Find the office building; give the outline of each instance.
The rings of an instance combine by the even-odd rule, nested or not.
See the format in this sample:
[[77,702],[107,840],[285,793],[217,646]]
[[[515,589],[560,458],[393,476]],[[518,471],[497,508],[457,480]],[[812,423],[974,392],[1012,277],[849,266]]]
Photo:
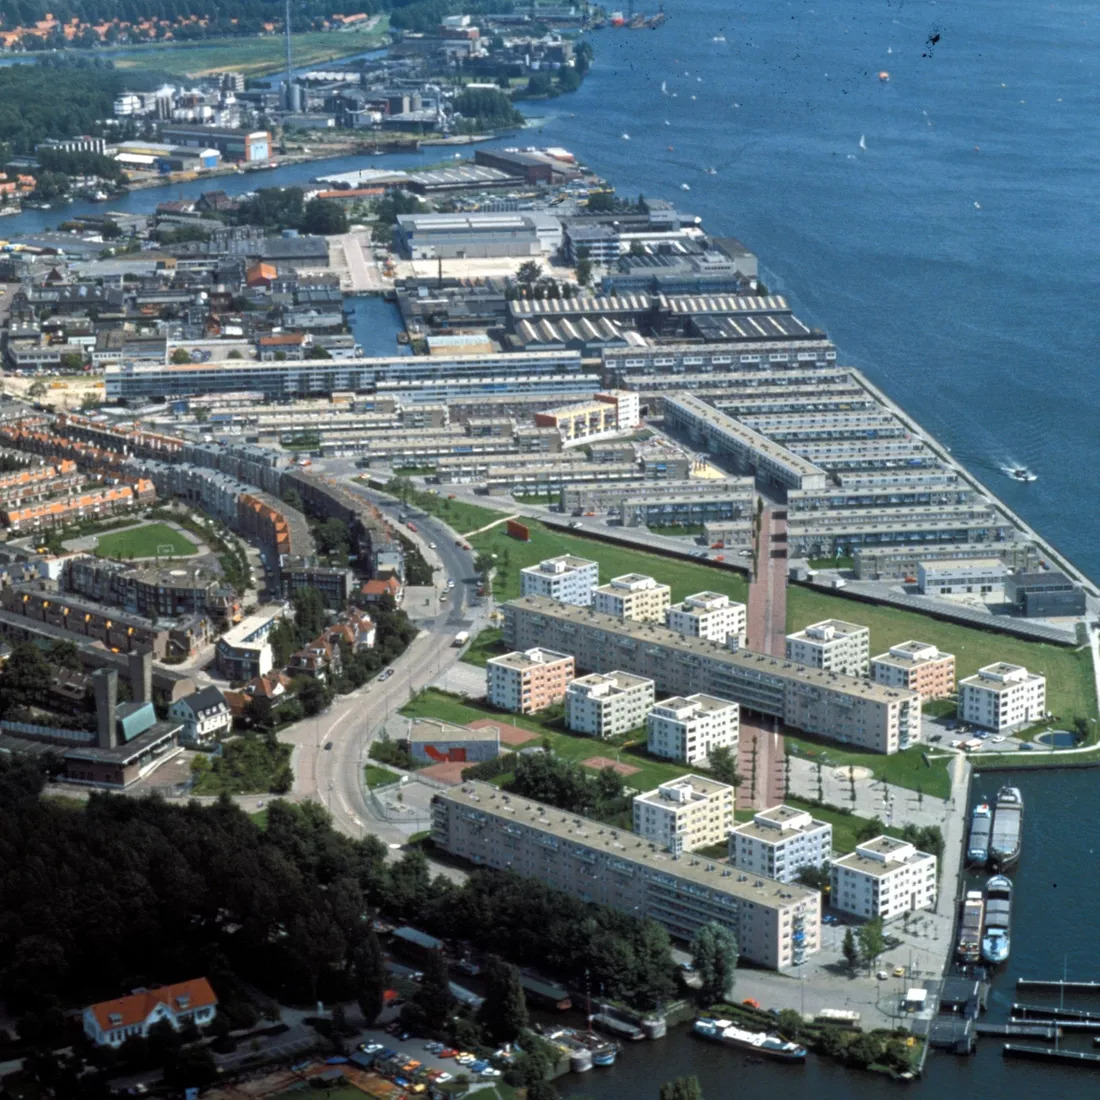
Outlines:
[[592,605],[597,612],[621,619],[627,619],[638,622],[663,622],[670,603],[670,586],[658,583],[653,577],[641,574],[632,573],[613,578],[610,583],[594,589]]
[[795,882],[802,867],[824,868],[829,861],[832,851],[832,826],[827,822],[817,820],[808,812],[785,805],[779,805],[756,813],[751,821],[735,825],[729,838],[729,863],[740,870],[786,882]]
[[833,861],[830,870],[832,907],[867,920],[878,918],[889,920],[915,911],[935,908],[937,887],[936,875],[937,861],[934,855],[917,850],[911,843],[889,836],[880,836],[857,846],[854,852]]
[[834,618],[813,624],[798,632],[786,636],[786,658],[809,667],[858,677],[867,676],[869,664],[870,633],[867,627]]
[[585,901],[607,905],[619,911],[659,922],[675,938],[689,943],[704,924],[714,921],[734,931],[743,960],[771,969],[787,969],[820,950],[820,893],[808,888],[747,875],[697,857],[678,859],[655,844],[594,821],[497,790],[488,783],[469,782],[432,797],[432,840],[442,850],[480,866],[510,871]]
[[1000,731],[1040,721],[1046,713],[1045,676],[1028,672],[1025,667],[1003,662],[981,667],[975,675],[959,680],[958,716],[962,721],[995,731]]
[[999,557],[948,561],[923,561],[918,564],[917,583],[920,594],[931,596],[951,596],[976,595],[987,601],[1000,602],[1004,596],[1005,579],[1010,570]]
[[649,711],[655,701],[655,687],[652,680],[620,671],[605,673],[593,673],[574,680],[567,687],[565,699],[565,717],[567,729],[603,740],[644,726]]
[[637,796],[633,800],[633,833],[676,854],[725,843],[734,824],[734,788],[711,779],[695,775],[688,775],[662,784],[657,789]]
[[748,710],[778,718],[790,727],[869,751],[893,753],[919,742],[921,731],[921,699],[917,693],[814,668],[742,648],[736,651],[707,639],[685,637],[656,624],[618,620],[586,608],[566,605],[533,595],[504,603],[504,639],[510,647],[544,646],[573,655],[579,669],[600,672],[618,669],[654,680],[658,694],[683,695],[702,693],[735,701]]
[[544,560],[536,565],[523,568],[520,573],[522,595],[542,597],[561,603],[578,605],[587,607],[591,604],[593,591],[598,584],[598,562],[567,555]]
[[690,765],[700,763],[705,765],[712,750],[719,747],[728,748],[736,754],[739,738],[739,708],[736,703],[702,694],[668,698],[654,706],[647,717],[647,749],[651,754]]
[[1026,617],[1074,617],[1086,614],[1085,594],[1082,587],[1058,570],[1045,570],[1034,572],[1021,572],[1004,577],[1004,589],[1005,601],[1013,607],[1017,613]]
[[568,685],[575,677],[574,657],[541,648],[534,647],[523,651],[518,651],[492,658],[487,663],[487,698],[492,706],[515,713],[532,714],[564,700]]
[[669,629],[688,637],[700,638],[724,644],[734,643],[739,646],[744,646],[746,639],[747,609],[745,604],[730,600],[728,596],[713,591],[705,591],[688,596],[682,603],[669,607],[665,621]]
[[905,688],[919,693],[924,701],[951,696],[955,689],[955,658],[953,654],[939,651],[936,646],[912,639],[891,647],[889,651],[872,658],[870,664],[871,680],[884,686]]

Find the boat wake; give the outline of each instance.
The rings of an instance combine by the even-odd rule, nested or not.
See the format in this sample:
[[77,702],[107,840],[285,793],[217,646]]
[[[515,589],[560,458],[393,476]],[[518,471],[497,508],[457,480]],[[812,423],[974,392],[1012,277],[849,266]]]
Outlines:
[[1037,480],[1038,476],[1026,466],[1009,460],[999,466],[1000,471],[1014,480],[1027,483],[1033,482]]

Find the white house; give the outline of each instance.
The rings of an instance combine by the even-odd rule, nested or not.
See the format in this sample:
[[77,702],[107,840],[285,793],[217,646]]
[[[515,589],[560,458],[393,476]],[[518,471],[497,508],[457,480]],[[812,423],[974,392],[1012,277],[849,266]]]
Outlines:
[[96,1045],[119,1047],[127,1038],[136,1037],[146,1038],[153,1024],[166,1019],[177,1032],[188,1022],[203,1027],[215,1018],[218,999],[207,979],[199,978],[149,990],[139,990],[127,996],[91,1005],[84,1010],[83,1019],[84,1032]]
[[193,746],[204,747],[213,744],[219,736],[229,733],[232,727],[232,715],[226,698],[217,687],[209,686],[173,702],[168,709],[168,718],[181,723],[180,739],[183,743]]
[[834,908],[868,920],[879,917],[887,921],[915,910],[935,908],[937,886],[936,877],[937,861],[935,855],[917,850],[911,843],[883,835],[858,845],[854,852],[833,861],[830,868],[831,886],[831,903]]

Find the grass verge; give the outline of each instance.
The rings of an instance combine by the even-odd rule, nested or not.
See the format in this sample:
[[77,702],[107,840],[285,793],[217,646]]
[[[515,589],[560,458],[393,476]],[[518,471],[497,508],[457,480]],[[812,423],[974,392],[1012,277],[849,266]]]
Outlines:
[[370,788],[386,786],[397,783],[400,779],[399,775],[385,768],[374,765],[367,765],[364,770],[366,785]]
[[694,593],[706,590],[717,591],[743,603],[747,597],[747,583],[743,575],[722,569],[575,535],[545,527],[537,521],[524,521],[530,529],[530,541],[522,542],[508,536],[503,526],[472,537],[470,541],[475,550],[498,554],[498,568],[494,583],[494,595],[499,603],[520,595],[519,570],[544,559],[562,554],[570,554],[599,562],[601,583],[628,572],[648,574],[671,586],[674,603]]
[[479,667],[485,667],[489,659],[505,653],[506,649],[502,641],[502,632],[500,628],[486,628],[477,634],[467,647],[460,660],[464,663]]

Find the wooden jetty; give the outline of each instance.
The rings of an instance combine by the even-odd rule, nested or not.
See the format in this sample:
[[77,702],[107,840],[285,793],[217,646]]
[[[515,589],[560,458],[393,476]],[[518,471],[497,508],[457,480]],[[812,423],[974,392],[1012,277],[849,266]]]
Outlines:
[[1082,1010],[1055,1006],[1045,1006],[1017,1003],[1012,1003],[1010,1014],[1014,1017],[1067,1020],[1085,1020],[1100,1023],[1100,1013],[1093,1013]]
[[1092,1066],[1100,1063],[1100,1054],[1044,1047],[1037,1047],[1019,1044],[1007,1043],[1003,1045],[1003,1056],[1045,1061],[1055,1061]]
[[981,1036],[1018,1037],[1038,1038],[1053,1041],[1057,1038],[1060,1032],[1060,1027],[1046,1023],[1026,1021],[1011,1021],[1006,1023],[976,1023],[975,1028],[976,1033]]
[[1100,994],[1100,981],[1039,980],[1021,977],[1017,978],[1017,989],[1028,989],[1056,993],[1089,993]]

